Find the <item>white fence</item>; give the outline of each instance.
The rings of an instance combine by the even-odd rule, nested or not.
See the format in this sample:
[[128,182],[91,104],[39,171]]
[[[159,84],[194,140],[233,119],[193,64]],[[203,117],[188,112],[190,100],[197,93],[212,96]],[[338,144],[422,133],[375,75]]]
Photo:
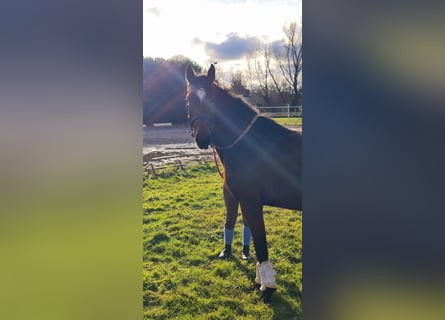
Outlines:
[[271,116],[280,117],[288,117],[286,118],[295,117],[301,117],[302,115],[302,106],[291,106],[288,105],[284,106],[269,106],[257,107],[257,108],[260,112],[261,113],[266,113]]

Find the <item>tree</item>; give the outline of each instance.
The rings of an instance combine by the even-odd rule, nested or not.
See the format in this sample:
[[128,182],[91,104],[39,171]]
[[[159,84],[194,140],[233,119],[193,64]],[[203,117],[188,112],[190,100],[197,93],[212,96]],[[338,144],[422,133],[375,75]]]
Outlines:
[[302,70],[302,48],[301,37],[298,31],[297,23],[292,23],[283,26],[284,40],[271,43],[263,43],[261,47],[253,51],[247,58],[247,72],[251,91],[251,95],[263,105],[297,105],[301,104],[302,88],[301,76]]
[[283,31],[285,35],[285,39],[284,52],[277,52],[276,56],[280,63],[280,67],[283,77],[288,85],[289,86],[292,98],[291,105],[297,105],[301,101],[302,93],[302,43],[301,34],[297,33],[297,25],[295,22],[284,26]]
[[247,88],[244,80],[242,72],[239,71],[234,74],[232,74],[232,77],[230,85],[230,90],[236,94],[238,94],[244,96],[249,96],[250,92]]
[[266,66],[268,57],[267,54],[266,46],[262,47],[250,53],[248,57],[247,70],[252,90],[253,91],[260,95],[261,100],[260,104],[265,105],[271,105],[271,100],[270,83],[269,74]]
[[203,69],[189,58],[182,56],[176,56],[168,60],[160,58],[145,58],[143,62],[143,123],[146,124],[157,122],[162,122],[185,123],[187,120],[186,116],[185,103],[186,85],[184,76],[186,64],[191,63],[196,70],[199,72]]

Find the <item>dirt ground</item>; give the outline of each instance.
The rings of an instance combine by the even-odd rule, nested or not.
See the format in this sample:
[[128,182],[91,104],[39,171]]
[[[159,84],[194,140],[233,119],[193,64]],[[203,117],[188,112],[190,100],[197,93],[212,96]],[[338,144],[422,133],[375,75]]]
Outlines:
[[190,133],[190,127],[186,125],[175,125],[173,126],[162,126],[158,127],[152,126],[147,126],[143,128],[143,141],[144,147],[149,146],[155,145],[170,144],[177,144],[194,143],[193,139]]
[[[143,161],[147,164],[149,163],[157,167],[173,163],[178,163],[179,160],[182,163],[208,161],[213,161],[213,156],[212,149],[203,150],[199,149],[190,133],[190,127],[187,125],[175,125],[173,126],[162,126],[158,127],[152,126],[147,126],[143,128]],[[301,130],[301,128],[290,128],[292,129]]]
[[144,162],[153,164],[155,166],[160,166],[172,163],[177,163],[179,159],[182,162],[193,162],[206,161],[213,158],[211,149],[205,150],[200,150],[195,143],[193,138],[190,133],[190,127],[186,125],[176,125],[174,126],[164,126],[160,127],[148,126],[143,128],[143,156]]

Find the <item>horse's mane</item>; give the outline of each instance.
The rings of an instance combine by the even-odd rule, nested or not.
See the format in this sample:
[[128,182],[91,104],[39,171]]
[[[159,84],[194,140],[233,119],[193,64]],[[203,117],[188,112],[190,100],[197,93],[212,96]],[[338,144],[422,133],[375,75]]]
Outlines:
[[246,100],[244,96],[231,92],[230,89],[227,89],[222,87],[218,84],[215,81],[212,85],[212,89],[214,90],[215,96],[219,97],[221,102],[219,103],[224,103],[224,100],[225,101],[231,105],[236,105],[234,106],[241,107],[246,106],[250,109],[256,113],[258,113],[258,110],[255,105],[254,105],[250,102]]
[[259,110],[250,102],[246,100],[244,96],[239,95],[232,92],[228,89],[222,87],[218,84],[215,81],[212,85],[212,89],[214,94],[215,101],[217,100],[219,105],[231,105],[230,112],[235,112],[240,116],[236,118],[238,118],[243,116],[247,117],[250,121],[252,113],[258,114],[260,118],[267,121],[262,123],[267,123],[268,129],[272,127],[280,127],[280,130],[285,130],[292,134],[296,134],[301,135],[302,132],[291,129],[285,127],[277,123],[270,115],[264,114],[260,114]]

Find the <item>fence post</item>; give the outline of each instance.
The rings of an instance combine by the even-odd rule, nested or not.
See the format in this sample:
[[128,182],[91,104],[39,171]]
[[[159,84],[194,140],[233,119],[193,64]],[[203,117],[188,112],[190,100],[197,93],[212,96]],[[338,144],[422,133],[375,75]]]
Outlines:
[[151,163],[150,162],[150,166],[154,177],[157,177],[157,175],[153,164]]
[[291,105],[287,104],[287,110],[288,120],[290,117],[290,106]]

